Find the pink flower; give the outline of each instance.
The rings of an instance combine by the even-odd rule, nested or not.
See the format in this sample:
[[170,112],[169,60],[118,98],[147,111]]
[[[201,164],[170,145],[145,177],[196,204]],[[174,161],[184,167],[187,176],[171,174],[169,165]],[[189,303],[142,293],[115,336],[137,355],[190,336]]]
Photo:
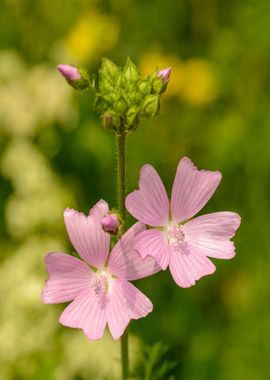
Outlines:
[[133,285],[129,281],[136,280],[154,274],[160,269],[153,258],[142,259],[138,253],[133,249],[133,243],[134,237],[146,228],[143,224],[137,223],[116,243],[108,259],[110,243],[110,235],[102,229],[101,220],[109,211],[107,203],[101,199],[91,210],[88,216],[71,209],[67,209],[64,214],[65,224],[71,241],[82,260],[70,255],[62,253],[48,253],[45,258],[46,268],[49,276],[42,294],[43,303],[59,303],[72,301],[62,313],[59,320],[64,326],[75,328],[81,328],[89,339],[95,340],[102,337],[107,323],[114,339],[118,339],[123,333],[131,319],[138,319],[145,316],[152,311],[153,306],[150,300]]
[[67,81],[71,82],[82,79],[78,69],[74,66],[63,64],[59,64],[57,67],[60,73],[65,77]]
[[170,75],[171,71],[171,67],[167,68],[166,68],[162,70],[159,70],[157,75],[158,77],[162,77],[164,85],[167,81],[168,82]]
[[231,240],[240,224],[240,216],[232,212],[218,212],[204,215],[190,220],[193,216],[199,212],[213,195],[221,180],[221,173],[202,170],[198,170],[189,158],[183,157],[179,163],[175,179],[173,184],[171,202],[169,202],[167,194],[163,184],[155,169],[150,165],[143,166],[140,173],[139,188],[126,197],[126,209],[138,220],[154,228],[143,231],[134,239],[135,247],[143,258],[150,256],[154,257],[164,271],[169,266],[172,275],[176,283],[182,287],[189,287],[195,284],[195,281],[206,275],[211,274],[215,271],[215,266],[207,257],[226,259],[231,259],[235,254],[234,244]]
[[113,213],[114,214],[108,214],[103,217],[101,221],[102,227],[104,230],[105,231],[114,234],[116,234],[119,226],[120,224],[120,222],[117,215]]

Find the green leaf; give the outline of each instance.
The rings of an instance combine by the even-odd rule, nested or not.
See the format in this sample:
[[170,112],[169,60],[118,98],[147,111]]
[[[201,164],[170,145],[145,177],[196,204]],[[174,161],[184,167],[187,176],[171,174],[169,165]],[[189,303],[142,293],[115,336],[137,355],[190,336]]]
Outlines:
[[138,365],[135,371],[135,374],[138,380],[176,380],[173,374],[173,370],[176,366],[177,362],[170,359],[168,352],[168,346],[160,342],[158,342],[151,346],[143,346],[142,348]]

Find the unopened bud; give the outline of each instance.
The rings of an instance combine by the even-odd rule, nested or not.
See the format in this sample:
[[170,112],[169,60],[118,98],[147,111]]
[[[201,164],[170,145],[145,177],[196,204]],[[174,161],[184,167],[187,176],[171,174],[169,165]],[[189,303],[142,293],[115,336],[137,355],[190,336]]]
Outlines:
[[109,111],[105,113],[102,118],[102,124],[105,129],[111,129],[116,130],[120,127],[121,121],[120,115],[116,113],[113,111]]
[[150,118],[154,116],[158,113],[160,106],[160,104],[159,95],[153,95],[151,94],[146,96],[144,101],[142,105],[142,110],[143,114],[145,117]]
[[120,114],[124,114],[126,112],[127,108],[127,104],[124,98],[122,97],[120,97],[116,102],[115,100],[114,107],[115,112],[119,113]]
[[123,70],[123,74],[129,82],[130,81],[137,81],[139,78],[139,73],[137,68],[129,58],[128,58],[125,66]]
[[129,130],[131,128],[133,129],[138,125],[139,119],[139,111],[138,107],[133,106],[127,111],[126,116],[126,126]]
[[158,77],[162,77],[163,83],[164,85],[167,81],[168,82],[170,75],[171,71],[171,67],[163,69],[159,71],[158,71],[157,75]]
[[110,232],[108,233],[116,234],[119,226],[120,224],[120,222],[116,214],[107,214],[107,215],[103,217],[101,221],[102,227],[105,232]]
[[106,113],[104,116],[104,126],[106,129],[110,129],[112,126],[112,115],[110,113]]
[[118,75],[119,71],[118,67],[110,60],[106,58],[102,58],[102,63],[100,71],[101,77],[110,81],[115,79]]
[[88,75],[82,69],[78,69],[77,67],[69,65],[63,64],[61,64],[57,66],[57,67],[59,71],[62,75],[72,87],[78,90],[82,90],[87,88],[88,87],[89,87]]
[[142,95],[146,96],[144,95],[150,94],[151,90],[151,82],[150,84],[149,80],[142,80],[139,84],[138,86],[139,90],[142,94]]

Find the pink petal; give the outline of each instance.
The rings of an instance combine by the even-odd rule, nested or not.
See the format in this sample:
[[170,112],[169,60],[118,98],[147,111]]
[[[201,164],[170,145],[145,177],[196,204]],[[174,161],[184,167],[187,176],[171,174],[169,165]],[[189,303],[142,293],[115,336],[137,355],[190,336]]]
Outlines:
[[184,225],[184,231],[186,239],[188,242],[188,246],[191,252],[215,258],[229,259],[235,256],[235,250],[234,243],[228,239],[233,238],[241,220],[238,214],[231,212],[217,212],[197,217]]
[[69,81],[74,81],[82,79],[78,69],[74,66],[63,64],[59,64],[57,67],[60,73]]
[[82,261],[70,255],[62,253],[50,253],[45,256],[46,269],[49,275],[42,293],[42,299],[44,303],[56,303],[67,302],[73,300],[89,286],[91,278],[93,274],[90,268]]
[[101,298],[95,294],[90,287],[77,297],[71,304],[70,303],[67,307],[63,312],[60,317],[59,322],[65,326],[73,328],[81,328],[84,332],[87,337],[91,340],[96,340],[102,338],[106,324],[106,303],[105,299]]
[[94,267],[99,268],[103,266],[108,256],[110,240],[110,235],[102,230],[101,219],[104,213],[100,211],[99,205],[100,202],[90,211],[90,215],[86,216],[82,213],[76,211],[72,209],[66,209],[64,213],[64,218],[69,237],[75,249],[82,259]]
[[89,214],[90,215],[94,217],[98,218],[101,220],[107,213],[108,215],[109,210],[109,206],[108,206],[107,202],[101,199],[90,209]]
[[185,157],[180,160],[173,185],[171,204],[172,218],[174,223],[182,222],[190,218],[200,211],[212,196],[220,182],[221,178],[221,172],[215,171],[198,170],[189,158]]
[[170,75],[171,71],[171,67],[169,67],[158,71],[157,75],[158,77],[162,77],[163,81],[163,83],[164,83],[168,82]]
[[135,248],[140,254],[142,258],[146,258],[148,256],[155,258],[160,267],[164,270],[167,268],[171,255],[171,248],[168,244],[167,239],[165,233],[159,230],[154,229],[150,229],[142,232],[135,238]]
[[140,223],[136,223],[127,231],[117,243],[114,247],[109,257],[108,265],[110,273],[114,274],[115,276],[129,280],[136,280],[142,278],[147,277],[156,273],[161,269],[157,264],[155,259],[149,257],[142,259],[138,252],[134,248],[134,238],[143,231],[145,230],[145,226]]
[[169,265],[171,273],[176,283],[180,286],[185,288],[194,285],[196,281],[202,277],[213,273],[216,269],[213,263],[205,256],[200,255],[195,253],[191,253],[184,249],[180,251],[180,250],[173,252]]
[[116,279],[113,284],[106,312],[107,316],[108,324],[110,331],[114,339],[119,339],[124,332],[131,319],[138,319],[144,317],[153,310],[153,306],[150,300],[134,286],[129,282],[124,280]]
[[169,202],[165,188],[159,176],[154,168],[150,165],[144,165],[140,171],[139,190],[136,190],[129,194],[126,199],[126,208],[135,218],[141,222],[151,226],[162,226],[167,225],[169,213]]

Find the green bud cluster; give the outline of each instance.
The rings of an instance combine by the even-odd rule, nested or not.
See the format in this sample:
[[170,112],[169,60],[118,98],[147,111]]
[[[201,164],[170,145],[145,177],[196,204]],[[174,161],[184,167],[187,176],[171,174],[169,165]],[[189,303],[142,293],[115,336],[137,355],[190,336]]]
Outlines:
[[129,58],[124,67],[119,67],[107,58],[103,58],[100,70],[99,70],[97,82],[93,84],[96,95],[95,100],[95,109],[101,118],[104,128],[113,130],[118,134],[127,133],[137,128],[140,121],[145,118],[152,118],[159,112],[160,106],[160,96],[165,90],[167,85],[159,75],[157,70],[146,78],[141,78],[137,68]]

